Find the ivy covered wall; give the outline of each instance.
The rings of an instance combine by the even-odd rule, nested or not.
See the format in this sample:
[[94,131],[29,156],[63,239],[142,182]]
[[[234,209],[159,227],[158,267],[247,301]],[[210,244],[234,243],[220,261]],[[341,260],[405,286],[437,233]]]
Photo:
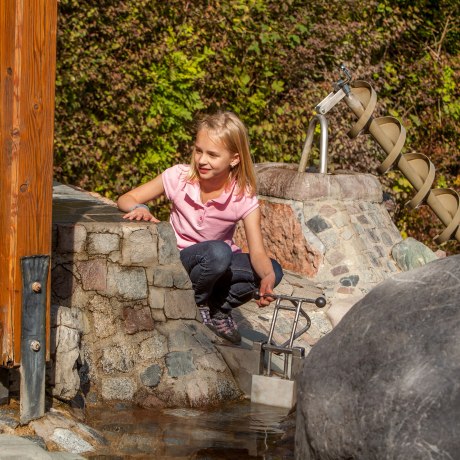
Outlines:
[[[56,96],[55,175],[57,180],[95,191],[112,198],[153,177],[167,167],[179,162],[187,162],[193,138],[193,120],[200,114],[223,108],[237,112],[248,126],[255,162],[278,161],[295,163],[299,161],[307,126],[316,106],[332,89],[341,62],[347,65],[355,78],[369,81],[378,93],[377,116],[389,114],[400,118],[408,131],[405,152],[425,153],[435,165],[437,186],[459,188],[459,123],[460,119],[459,84],[459,6],[456,0],[426,1],[384,0],[380,1],[296,0],[126,0],[120,3],[109,0],[59,0],[58,59]],[[343,103],[330,112],[330,168],[374,173],[383,155],[375,143],[364,136],[352,141],[345,136],[352,116]],[[380,179],[396,201],[394,217],[401,231],[429,244],[437,232],[437,221],[427,208],[410,212],[402,205],[412,194],[410,186],[399,172],[391,171]],[[458,253],[460,245],[451,241],[445,249]]]

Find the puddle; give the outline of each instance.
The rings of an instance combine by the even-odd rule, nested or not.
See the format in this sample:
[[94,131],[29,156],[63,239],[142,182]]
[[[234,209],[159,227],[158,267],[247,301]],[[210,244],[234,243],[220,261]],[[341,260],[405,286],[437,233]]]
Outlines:
[[288,410],[244,401],[204,410],[192,409],[151,409],[129,408],[110,409],[104,408],[87,408],[86,424],[97,430],[106,437],[108,444],[104,451],[99,451],[91,455],[89,459],[151,459],[160,460],[179,459],[210,460],[239,460],[250,459],[273,460],[294,460],[294,448],[293,441],[281,440],[286,430],[284,421],[287,415]]

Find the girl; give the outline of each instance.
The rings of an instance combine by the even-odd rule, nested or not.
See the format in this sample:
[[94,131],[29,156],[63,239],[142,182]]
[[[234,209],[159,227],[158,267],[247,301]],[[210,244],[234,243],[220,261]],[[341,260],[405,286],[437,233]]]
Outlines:
[[[167,169],[153,180],[121,196],[118,200],[119,209],[126,212],[125,219],[159,222],[150,212],[145,203],[163,194],[172,202],[170,222],[175,232],[181,260],[190,277],[195,294],[195,300],[204,324],[221,337],[238,344],[242,339],[230,311],[251,299],[256,288],[260,293],[259,306],[267,306],[273,299],[262,296],[273,292],[273,288],[281,281],[283,273],[279,264],[268,257],[264,248],[260,224],[260,211],[256,191],[255,175],[250,153],[247,131],[240,119],[233,112],[220,112],[202,119],[199,123],[190,165],[177,165]],[[250,254],[242,253],[232,240],[238,220],[243,222]]]

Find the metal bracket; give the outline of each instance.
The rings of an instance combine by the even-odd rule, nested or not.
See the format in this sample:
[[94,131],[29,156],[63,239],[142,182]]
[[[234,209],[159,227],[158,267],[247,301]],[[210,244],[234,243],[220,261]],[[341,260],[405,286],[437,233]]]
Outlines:
[[315,110],[319,113],[323,115],[330,111],[330,110],[346,96],[350,93],[350,88],[349,84],[352,78],[351,74],[345,66],[341,63],[340,69],[342,73],[340,78],[334,85],[334,91],[332,92],[315,107]]
[[45,409],[45,382],[46,360],[46,307],[48,274],[50,257],[46,255],[37,255],[21,258],[22,280],[22,310],[21,333],[21,372],[20,395],[20,422],[24,424],[44,415]]
[[315,109],[318,113],[323,115],[330,111],[333,107],[341,101],[346,95],[345,91],[341,88],[340,90],[332,92],[317,105]]

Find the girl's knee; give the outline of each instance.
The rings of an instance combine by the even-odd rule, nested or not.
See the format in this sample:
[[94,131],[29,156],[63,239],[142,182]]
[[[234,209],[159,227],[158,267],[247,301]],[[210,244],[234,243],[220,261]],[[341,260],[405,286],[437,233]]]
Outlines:
[[220,272],[226,271],[230,265],[232,260],[232,251],[229,245],[222,241],[210,241],[208,247],[207,257],[211,259],[216,270]]

